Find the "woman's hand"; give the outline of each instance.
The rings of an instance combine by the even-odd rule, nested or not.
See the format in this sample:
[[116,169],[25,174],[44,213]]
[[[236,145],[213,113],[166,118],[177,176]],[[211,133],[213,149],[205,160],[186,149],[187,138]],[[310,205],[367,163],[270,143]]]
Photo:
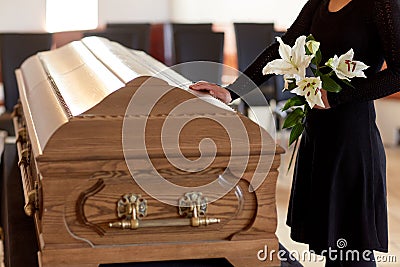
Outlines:
[[232,100],[230,93],[228,90],[216,84],[203,81],[201,81],[196,83],[189,86],[190,89],[200,91],[207,91],[211,96],[215,97],[220,100],[226,104],[230,103]]
[[322,106],[315,105],[314,108],[319,109],[327,109],[331,108],[328,101],[327,95],[327,91],[322,89],[321,90],[322,100],[325,106],[326,107],[320,107]]

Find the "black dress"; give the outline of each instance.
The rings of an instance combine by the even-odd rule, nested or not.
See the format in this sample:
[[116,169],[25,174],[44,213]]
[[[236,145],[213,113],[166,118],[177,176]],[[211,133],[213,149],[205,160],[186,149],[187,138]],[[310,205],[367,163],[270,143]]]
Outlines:
[[[332,108],[325,110],[313,110],[307,115],[305,131],[302,136],[297,157],[288,212],[287,223],[291,228],[291,236],[293,240],[309,244],[310,249],[320,254],[322,250],[343,248],[343,243],[338,246],[338,241],[346,239],[345,249],[388,251],[386,188],[386,169],[385,154],[379,132],[375,122],[375,108],[372,100],[387,96],[400,90],[400,9],[398,0],[353,0],[337,12],[328,12],[329,0],[311,0],[306,3],[299,16],[282,38],[284,42],[293,45],[296,38],[301,35],[313,34],[316,40],[320,41],[324,62],[335,54],[340,55],[353,48],[356,60],[362,61],[371,67],[365,72],[368,78],[356,78],[351,82],[356,88],[346,87],[339,93],[328,93],[328,99]],[[278,44],[274,43],[263,51],[244,73],[258,86],[270,76],[263,76],[261,72],[266,63],[279,57]],[[252,89],[243,75],[228,87],[233,96],[245,93]],[[388,69],[380,71],[385,58]]]

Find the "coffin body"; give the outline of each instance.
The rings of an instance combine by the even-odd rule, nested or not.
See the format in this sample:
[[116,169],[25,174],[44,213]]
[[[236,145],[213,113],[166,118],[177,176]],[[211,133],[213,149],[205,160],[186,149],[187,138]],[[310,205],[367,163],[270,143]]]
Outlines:
[[235,266],[280,266],[277,258],[260,261],[256,253],[266,247],[277,252],[275,190],[282,149],[276,146],[273,139],[261,127],[208,95],[191,91],[187,87],[190,82],[143,52],[130,50],[108,40],[95,37],[89,37],[53,51],[41,52],[25,61],[16,72],[21,98],[15,109],[14,125],[18,134],[17,142],[26,203],[25,212],[34,217],[40,250],[38,254],[41,266],[96,266],[100,264],[210,258],[225,258]]

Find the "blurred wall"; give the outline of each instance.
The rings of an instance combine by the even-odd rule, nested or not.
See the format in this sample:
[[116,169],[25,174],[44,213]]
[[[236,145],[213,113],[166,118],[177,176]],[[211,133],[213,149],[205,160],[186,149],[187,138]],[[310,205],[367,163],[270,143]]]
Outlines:
[[[274,22],[280,28],[287,28],[295,18],[306,0],[200,0],[99,0],[99,26],[103,25],[108,22],[123,22],[127,23],[142,22],[158,23],[171,21],[178,22],[206,22],[223,23],[236,21],[237,22]],[[45,31],[45,24],[46,0],[0,0],[0,32],[41,32]]]
[[238,22],[274,22],[278,28],[285,29],[290,26],[307,0],[207,0],[111,0],[99,0],[99,25],[109,22],[150,22],[157,23],[169,21],[186,23],[207,22],[219,23]]
[[0,32],[45,32],[45,12],[46,0],[0,0]]
[[99,26],[107,23],[108,22],[115,23],[122,22],[120,23],[148,22],[153,23],[166,22],[170,20],[170,0],[99,0]]
[[285,29],[290,26],[307,0],[245,0],[204,0],[200,1],[196,0],[171,0],[171,19],[176,22],[217,22],[221,23],[232,22],[274,22],[278,28]]

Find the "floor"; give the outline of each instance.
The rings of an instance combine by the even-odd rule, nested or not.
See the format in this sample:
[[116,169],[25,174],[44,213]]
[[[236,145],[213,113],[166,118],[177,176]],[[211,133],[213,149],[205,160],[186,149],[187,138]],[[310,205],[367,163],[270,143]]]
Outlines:
[[[389,224],[389,253],[375,253],[376,259],[380,261],[377,265],[379,267],[395,267],[400,265],[400,191],[398,190],[400,187],[400,146],[386,147],[387,161],[387,180],[388,202]],[[282,159],[281,169],[277,187],[277,199],[278,225],[277,234],[281,243],[291,252],[296,256],[298,252],[301,254],[309,248],[306,245],[292,241],[289,236],[290,228],[285,225],[286,217],[291,185],[292,171],[287,174],[288,159],[292,152],[289,148]],[[296,257],[305,267],[320,267],[324,266],[324,259],[315,255],[311,256],[311,261],[307,254],[306,260]],[[282,138],[284,141],[286,138]]]

